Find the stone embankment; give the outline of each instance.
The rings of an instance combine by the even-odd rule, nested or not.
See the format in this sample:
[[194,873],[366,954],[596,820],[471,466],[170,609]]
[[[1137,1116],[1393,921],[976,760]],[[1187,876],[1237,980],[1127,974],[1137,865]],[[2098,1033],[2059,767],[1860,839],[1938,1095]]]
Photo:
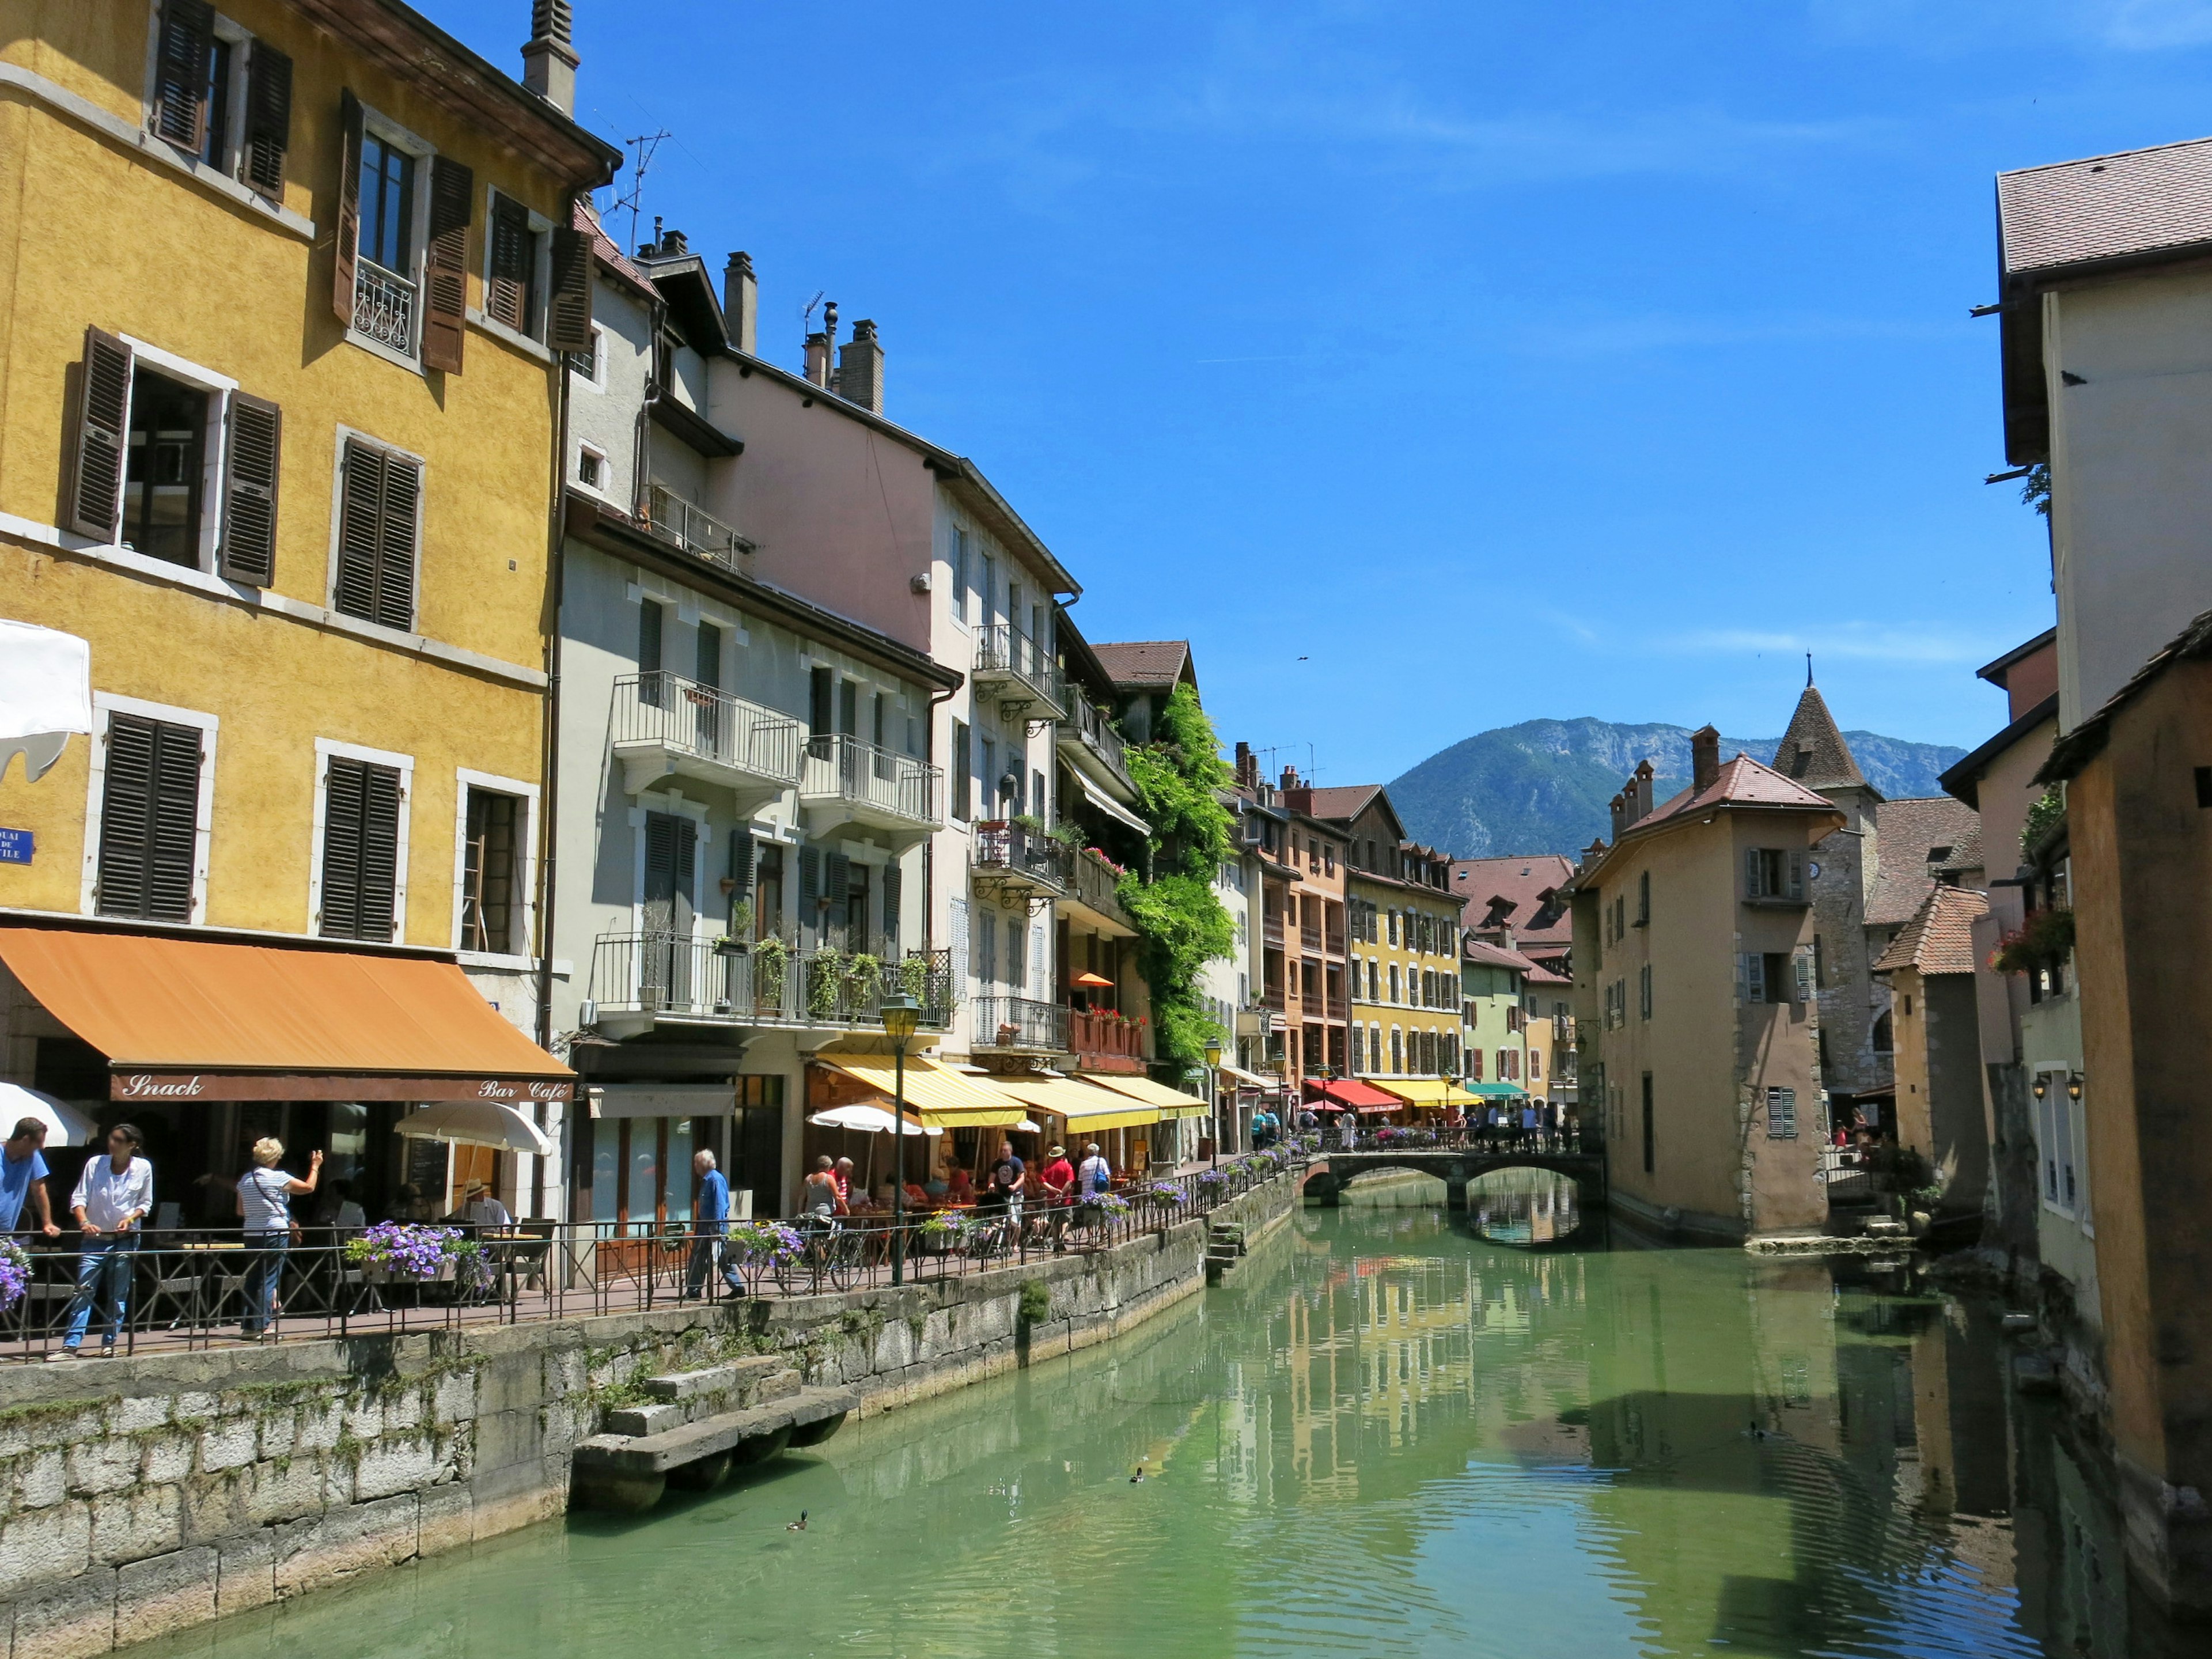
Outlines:
[[397,1336],[368,1336],[0,1370],[0,1655],[8,1659],[76,1659],[300,1595],[560,1515],[568,1507],[575,1450],[622,1411],[623,1428],[647,1427],[650,1381],[772,1357],[806,1390],[850,1391],[850,1408],[868,1415],[1109,1339],[1203,1291],[1214,1228],[1255,1243],[1297,1206],[1296,1174],[1271,1179],[1202,1218],[1181,1221],[1097,1255],[1071,1255],[904,1287]]

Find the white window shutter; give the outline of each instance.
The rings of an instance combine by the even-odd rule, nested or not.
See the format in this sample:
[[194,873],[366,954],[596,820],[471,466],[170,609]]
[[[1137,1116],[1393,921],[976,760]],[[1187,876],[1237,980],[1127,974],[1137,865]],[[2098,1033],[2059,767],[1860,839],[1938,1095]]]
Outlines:
[[1805,872],[1806,859],[1803,850],[1791,850],[1788,856],[1788,896],[1793,900],[1802,899],[1805,895]]
[[969,902],[965,899],[955,898],[950,902],[950,948],[952,969],[963,984],[970,976],[973,965],[970,954]]
[[1799,946],[1795,955],[1795,1000],[1801,1003],[1810,1003],[1815,999],[1813,981],[1813,958],[1809,947]]
[[1759,1003],[1767,1000],[1767,988],[1765,984],[1764,957],[1759,953],[1748,952],[1742,955],[1742,1000],[1751,1003]]

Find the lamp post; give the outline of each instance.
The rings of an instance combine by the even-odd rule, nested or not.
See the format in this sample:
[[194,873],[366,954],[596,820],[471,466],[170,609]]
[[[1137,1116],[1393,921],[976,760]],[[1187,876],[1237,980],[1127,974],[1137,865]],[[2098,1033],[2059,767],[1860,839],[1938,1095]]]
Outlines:
[[1203,1050],[1208,1077],[1212,1138],[1212,1164],[1218,1168],[1221,1127],[1218,1073],[1223,1054],[1223,1046],[1218,1039],[1207,1042]]
[[893,1044],[895,1059],[893,1179],[891,1257],[891,1285],[896,1287],[902,1284],[903,1251],[903,1071],[907,1046],[918,1025],[920,1005],[902,991],[882,999],[879,1016],[884,1030]]

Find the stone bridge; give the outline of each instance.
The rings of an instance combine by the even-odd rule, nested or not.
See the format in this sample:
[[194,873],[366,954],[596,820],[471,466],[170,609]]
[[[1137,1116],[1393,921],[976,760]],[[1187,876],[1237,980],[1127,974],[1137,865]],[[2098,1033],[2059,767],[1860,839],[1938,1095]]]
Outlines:
[[1606,1164],[1601,1152],[1467,1148],[1416,1148],[1328,1152],[1310,1167],[1301,1191],[1308,1203],[1335,1207],[1344,1188],[1358,1176],[1382,1170],[1406,1170],[1431,1176],[1446,1183],[1448,1209],[1462,1212],[1467,1207],[1467,1183],[1502,1170],[1542,1170],[1576,1182],[1581,1208],[1586,1212],[1603,1206],[1606,1200]]

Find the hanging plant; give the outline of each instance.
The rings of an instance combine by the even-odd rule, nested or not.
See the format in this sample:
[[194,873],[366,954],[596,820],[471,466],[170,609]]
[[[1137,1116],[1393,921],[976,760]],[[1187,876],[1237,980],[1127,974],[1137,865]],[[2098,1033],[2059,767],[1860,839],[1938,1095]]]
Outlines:
[[847,960],[844,975],[848,1006],[864,1007],[879,1000],[883,993],[883,964],[878,957],[862,952],[854,954]]
[[781,937],[771,934],[759,941],[752,951],[755,966],[755,999],[757,1008],[779,1012],[784,1000],[789,948]]
[[902,994],[918,1003],[927,1004],[929,965],[927,957],[921,953],[909,953],[900,963],[898,969],[899,988]]
[[843,985],[843,955],[833,947],[824,947],[809,958],[806,989],[809,1016],[823,1019],[834,1018],[838,1012]]
[[2029,973],[2063,966],[2074,950],[2075,939],[2075,920],[2071,908],[2045,908],[2029,915],[2021,928],[2005,935],[1991,955],[1989,965],[1996,971],[2007,974]]
[[0,1240],[0,1313],[11,1309],[23,1297],[28,1286],[31,1273],[31,1259],[21,1245],[12,1241]]

